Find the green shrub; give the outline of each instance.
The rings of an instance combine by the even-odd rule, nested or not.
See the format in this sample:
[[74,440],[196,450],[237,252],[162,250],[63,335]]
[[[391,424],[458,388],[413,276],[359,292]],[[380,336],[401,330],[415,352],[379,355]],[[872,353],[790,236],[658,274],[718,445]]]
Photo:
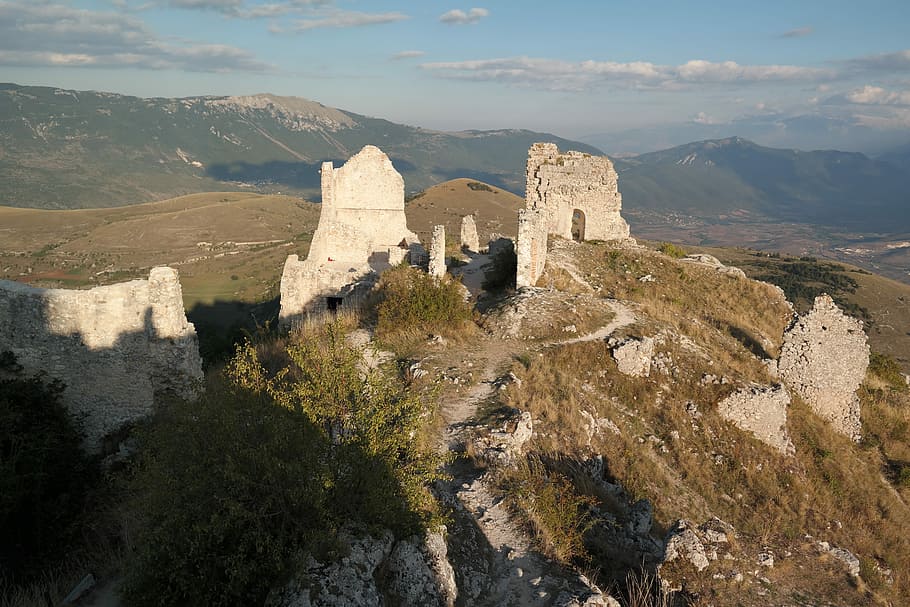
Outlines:
[[870,356],[869,363],[868,372],[876,376],[880,379],[892,389],[898,391],[907,391],[907,385],[900,366],[894,358],[885,354],[876,352],[872,352]]
[[514,248],[514,244],[511,243],[496,252],[484,272],[484,279],[482,285],[483,290],[494,291],[506,289],[515,288],[517,267],[517,256]]
[[491,187],[484,183],[480,182],[467,182],[467,187],[474,191],[483,191],[492,192],[494,191]]
[[381,336],[393,335],[403,329],[427,332],[443,333],[460,330],[472,317],[472,309],[464,299],[462,287],[458,282],[445,279],[439,280],[417,269],[404,266],[385,271],[377,288],[377,333]]
[[345,345],[340,325],[328,325],[323,332],[293,339],[287,351],[289,363],[274,374],[261,365],[257,350],[248,342],[238,347],[220,383],[212,381],[206,394],[196,403],[175,403],[158,415],[143,437],[144,451],[135,477],[136,510],[143,513],[137,553],[130,563],[125,594],[130,605],[226,605],[261,604],[269,590],[282,582],[306,554],[320,555],[330,549],[338,528],[346,523],[390,528],[399,535],[409,535],[432,521],[437,512],[425,484],[437,478],[439,459],[418,441],[425,406],[393,377],[377,370],[365,375],[358,370],[359,352]]
[[14,583],[27,580],[47,567],[73,541],[77,531],[75,524],[97,476],[95,466],[81,448],[82,436],[77,423],[71,418],[60,400],[64,387],[58,380],[48,381],[42,374],[27,376],[11,352],[0,352],[0,578],[6,573],[7,580]]
[[662,253],[674,258],[681,258],[687,256],[687,251],[683,248],[676,245],[668,242],[664,242],[659,246],[658,250]]

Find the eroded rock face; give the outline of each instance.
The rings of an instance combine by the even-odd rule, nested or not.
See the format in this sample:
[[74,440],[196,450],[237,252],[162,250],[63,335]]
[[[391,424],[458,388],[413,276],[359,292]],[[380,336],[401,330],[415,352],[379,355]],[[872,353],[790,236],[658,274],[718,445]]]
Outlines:
[[816,298],[812,310],[801,318],[786,332],[778,364],[779,375],[786,385],[808,403],[815,413],[830,422],[835,429],[856,441],[861,438],[860,403],[856,394],[868,367],[870,351],[861,321],[845,315],[827,294]]
[[768,386],[754,386],[742,389],[729,396],[718,404],[718,411],[721,416],[741,429],[752,433],[755,437],[785,454],[790,455],[794,454],[794,447],[787,430],[787,409],[790,403],[790,396],[784,385]]
[[41,289],[10,281],[0,281],[0,350],[11,350],[28,373],[43,371],[67,384],[62,401],[75,416],[84,416],[87,449],[100,451],[102,437],[150,414],[157,395],[192,399],[202,386],[203,373],[195,328],[186,319],[177,271],[166,266],[151,269],[148,280],[137,280],[85,290]]
[[430,607],[453,607],[458,593],[454,571],[447,557],[447,547],[443,532],[429,532],[424,537],[416,536],[398,543],[393,550],[388,563],[388,574],[386,580],[386,593],[395,599],[401,605],[418,605]]
[[339,540],[346,548],[346,556],[333,563],[323,564],[310,557],[291,582],[281,589],[272,592],[266,603],[269,607],[374,607],[387,604],[450,607],[454,605],[457,595],[454,572],[448,560],[444,530],[395,542],[391,533],[386,531],[378,535],[368,535],[352,528],[344,528],[339,534]]

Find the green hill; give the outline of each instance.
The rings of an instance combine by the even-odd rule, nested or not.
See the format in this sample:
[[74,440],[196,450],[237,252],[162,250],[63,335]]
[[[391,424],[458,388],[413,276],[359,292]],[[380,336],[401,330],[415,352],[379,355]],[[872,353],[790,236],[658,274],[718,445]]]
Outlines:
[[518,193],[524,189],[524,165],[528,147],[535,141],[553,141],[561,147],[599,153],[595,148],[546,134],[523,130],[471,131],[452,133],[431,131],[334,109],[306,99],[260,95],[241,97],[139,98],[110,93],[0,84],[0,205],[57,209],[114,206],[214,190],[237,189],[318,197],[320,164],[327,159],[339,164],[368,144],[380,145],[404,177],[408,191],[414,192],[455,177],[477,179]]

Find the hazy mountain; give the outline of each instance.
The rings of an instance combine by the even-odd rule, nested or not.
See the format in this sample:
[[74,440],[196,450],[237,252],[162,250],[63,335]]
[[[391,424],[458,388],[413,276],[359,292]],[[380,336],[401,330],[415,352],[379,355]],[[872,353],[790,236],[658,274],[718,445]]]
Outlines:
[[665,149],[694,141],[725,138],[738,135],[765,146],[796,149],[804,151],[826,149],[857,151],[872,155],[882,154],[894,146],[910,140],[910,129],[876,129],[848,117],[825,116],[818,114],[793,116],[776,113],[766,113],[718,123],[706,117],[683,123],[657,125],[582,136],[581,140],[603,150],[609,154],[644,153]]
[[509,190],[523,192],[527,148],[535,141],[553,141],[561,147],[599,153],[596,148],[550,135],[523,130],[437,132],[354,114],[303,99],[262,95],[242,97],[139,98],[108,93],[0,84],[0,205],[63,208],[122,205],[194,192],[242,188],[300,193],[317,199],[319,190],[319,166],[325,160],[335,160],[337,166],[368,143],[381,146],[404,177],[408,191],[416,191],[458,176],[478,179]]
[[893,148],[877,157],[877,159],[894,165],[906,171],[910,171],[910,143],[906,143],[906,144]]
[[712,217],[746,214],[754,219],[762,217],[779,221],[804,222],[864,231],[896,231],[910,229],[910,175],[893,164],[857,153],[830,151],[803,151],[767,148],[738,137],[703,141],[616,161],[625,209],[675,211],[701,217]]

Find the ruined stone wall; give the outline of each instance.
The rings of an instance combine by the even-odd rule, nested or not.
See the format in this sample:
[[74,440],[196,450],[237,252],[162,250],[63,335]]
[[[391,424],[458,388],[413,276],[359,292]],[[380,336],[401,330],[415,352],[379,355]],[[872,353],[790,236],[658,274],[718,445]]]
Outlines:
[[[519,213],[519,229],[516,247],[518,259],[517,286],[534,286],[542,273],[546,262],[548,235],[557,235],[568,239],[589,240],[624,240],[630,237],[629,227],[621,215],[621,196],[618,190],[617,175],[609,159],[574,151],[560,153],[556,145],[549,143],[534,143],[529,150],[526,172],[526,209]],[[581,218],[579,233],[573,235],[573,217],[577,212]]]
[[460,234],[461,245],[462,249],[475,253],[480,251],[479,239],[475,220],[473,215],[467,215],[462,218]]
[[280,286],[281,298],[280,322],[284,327],[308,314],[321,312],[331,306],[351,307],[356,305],[376,277],[376,273],[399,263],[409,255],[413,257],[419,243],[417,236],[407,228],[404,210],[404,182],[386,154],[378,148],[367,145],[337,170],[330,162],[323,163],[321,174],[322,200],[320,218],[311,243],[308,258],[302,262],[297,255],[289,256],[285,264]]
[[346,162],[344,166],[336,169],[331,162],[323,163],[321,173],[322,201],[320,220],[312,240],[308,259],[318,261],[330,259],[356,263],[366,263],[373,252],[386,252],[388,248],[399,244],[403,239],[416,240],[416,236],[408,230],[404,213],[404,184],[402,176],[396,171],[387,155],[377,147],[368,145]]
[[0,281],[0,349],[10,349],[28,372],[46,371],[49,377],[60,379],[67,385],[62,399],[73,415],[84,416],[88,448],[98,450],[103,436],[151,413],[156,395],[192,398],[200,387],[203,375],[194,326],[186,321],[177,271],[166,267],[152,268],[148,280],[138,280],[85,290],[41,289],[10,281]]
[[436,225],[433,229],[429,257],[428,273],[432,276],[439,278],[443,277],[446,273],[445,252],[445,229],[444,225]]
[[526,203],[529,208],[545,208],[549,216],[548,233],[572,239],[573,212],[580,211],[583,215],[584,230],[579,240],[615,240],[628,238],[630,233],[628,225],[621,216],[621,195],[618,190],[617,174],[608,158],[572,151],[561,153],[555,144],[537,143],[530,148],[527,168]]
[[790,403],[790,396],[785,387],[781,385],[771,386],[758,386],[754,385],[735,392],[718,404],[718,411],[721,416],[743,430],[751,432],[758,439],[787,455],[791,455],[796,451],[787,430],[787,410]]
[[808,404],[814,412],[831,423],[836,430],[856,440],[861,438],[860,404],[856,392],[865,376],[869,361],[870,350],[860,320],[845,315],[827,294],[815,298],[813,308],[803,316],[786,332],[778,363],[779,377]]

